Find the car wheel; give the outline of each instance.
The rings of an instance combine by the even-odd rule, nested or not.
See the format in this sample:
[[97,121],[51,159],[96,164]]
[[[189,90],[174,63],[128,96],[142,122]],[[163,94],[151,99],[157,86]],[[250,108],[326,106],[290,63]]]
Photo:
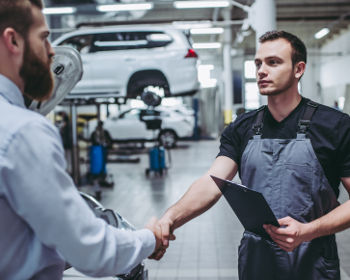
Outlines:
[[162,96],[170,96],[169,84],[163,73],[159,71],[155,70],[147,70],[145,71],[140,71],[133,74],[128,83],[127,88],[127,98],[136,98],[142,94],[146,88],[152,87],[151,91],[154,91],[154,88],[158,88],[162,90]]
[[158,139],[161,145],[162,145],[166,148],[171,148],[175,147],[177,140],[177,136],[175,132],[171,130],[164,130],[160,132]]

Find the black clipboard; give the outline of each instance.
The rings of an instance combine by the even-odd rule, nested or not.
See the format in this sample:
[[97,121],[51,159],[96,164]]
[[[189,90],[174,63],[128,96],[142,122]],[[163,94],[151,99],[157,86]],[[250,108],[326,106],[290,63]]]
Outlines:
[[261,193],[250,189],[245,186],[235,183],[231,181],[222,179],[215,176],[210,175],[216,184],[242,224],[245,230],[252,232],[261,236],[267,239],[271,240],[270,236],[266,232],[263,227],[263,224],[270,224],[278,227],[280,226],[275,216],[267,202],[264,197]]

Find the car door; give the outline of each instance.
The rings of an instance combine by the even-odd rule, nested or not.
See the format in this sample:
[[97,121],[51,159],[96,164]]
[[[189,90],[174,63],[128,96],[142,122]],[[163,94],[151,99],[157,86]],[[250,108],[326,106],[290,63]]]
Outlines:
[[117,117],[113,118],[106,121],[104,127],[110,132],[111,136],[114,140],[129,140],[127,139],[134,140],[140,139],[149,140],[152,136],[152,132],[149,130],[147,130],[146,124],[140,120],[140,109],[131,109],[121,114]]
[[133,42],[127,37],[127,33],[115,31],[106,33],[95,34],[92,47],[93,57],[93,75],[96,86],[99,92],[117,93],[125,97],[127,83],[130,73],[135,66],[132,64],[137,64],[137,58],[128,51]]

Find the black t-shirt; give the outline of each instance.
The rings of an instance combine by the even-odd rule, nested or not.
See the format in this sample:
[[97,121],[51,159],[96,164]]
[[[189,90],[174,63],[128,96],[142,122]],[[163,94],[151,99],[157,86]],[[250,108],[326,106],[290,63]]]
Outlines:
[[[312,117],[311,123],[306,134],[311,141],[313,148],[329,182],[338,197],[339,191],[340,178],[345,177],[350,177],[350,116],[332,108],[319,104]],[[238,165],[240,170],[241,157],[249,140],[253,135],[252,127],[255,122],[257,114],[257,110],[242,114],[222,132],[219,156],[226,156],[234,160]],[[298,106],[284,119],[280,122],[277,122],[270,113],[267,106],[264,107],[265,112],[263,121],[262,138],[275,139],[292,139],[296,138],[298,127],[298,123],[303,115],[309,99],[303,98]]]

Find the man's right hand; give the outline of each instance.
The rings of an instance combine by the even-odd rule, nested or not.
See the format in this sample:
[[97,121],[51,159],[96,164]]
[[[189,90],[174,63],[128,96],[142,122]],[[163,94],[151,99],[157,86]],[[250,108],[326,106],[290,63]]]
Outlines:
[[171,240],[175,240],[176,238],[176,237],[173,233],[174,229],[173,228],[173,221],[165,214],[158,222],[159,226],[161,227],[162,235],[162,245],[166,248],[170,247],[169,246],[169,241]]
[[[149,224],[152,224],[152,227],[155,227],[161,233],[160,238],[159,240],[160,244],[157,243],[156,248],[154,252],[149,258],[152,259],[159,260],[162,258],[166,251],[169,245],[169,240],[175,240],[175,235],[173,235],[171,227],[173,223],[172,221],[168,219],[164,216],[159,220],[158,221],[153,219]],[[156,239],[158,239],[156,234],[155,232]],[[149,226],[148,228],[152,230]]]
[[159,250],[162,245],[162,236],[161,227],[159,226],[159,222],[157,218],[156,217],[152,217],[151,219],[145,227],[146,228],[152,231],[155,237],[156,241],[155,249],[154,250],[153,254]]

